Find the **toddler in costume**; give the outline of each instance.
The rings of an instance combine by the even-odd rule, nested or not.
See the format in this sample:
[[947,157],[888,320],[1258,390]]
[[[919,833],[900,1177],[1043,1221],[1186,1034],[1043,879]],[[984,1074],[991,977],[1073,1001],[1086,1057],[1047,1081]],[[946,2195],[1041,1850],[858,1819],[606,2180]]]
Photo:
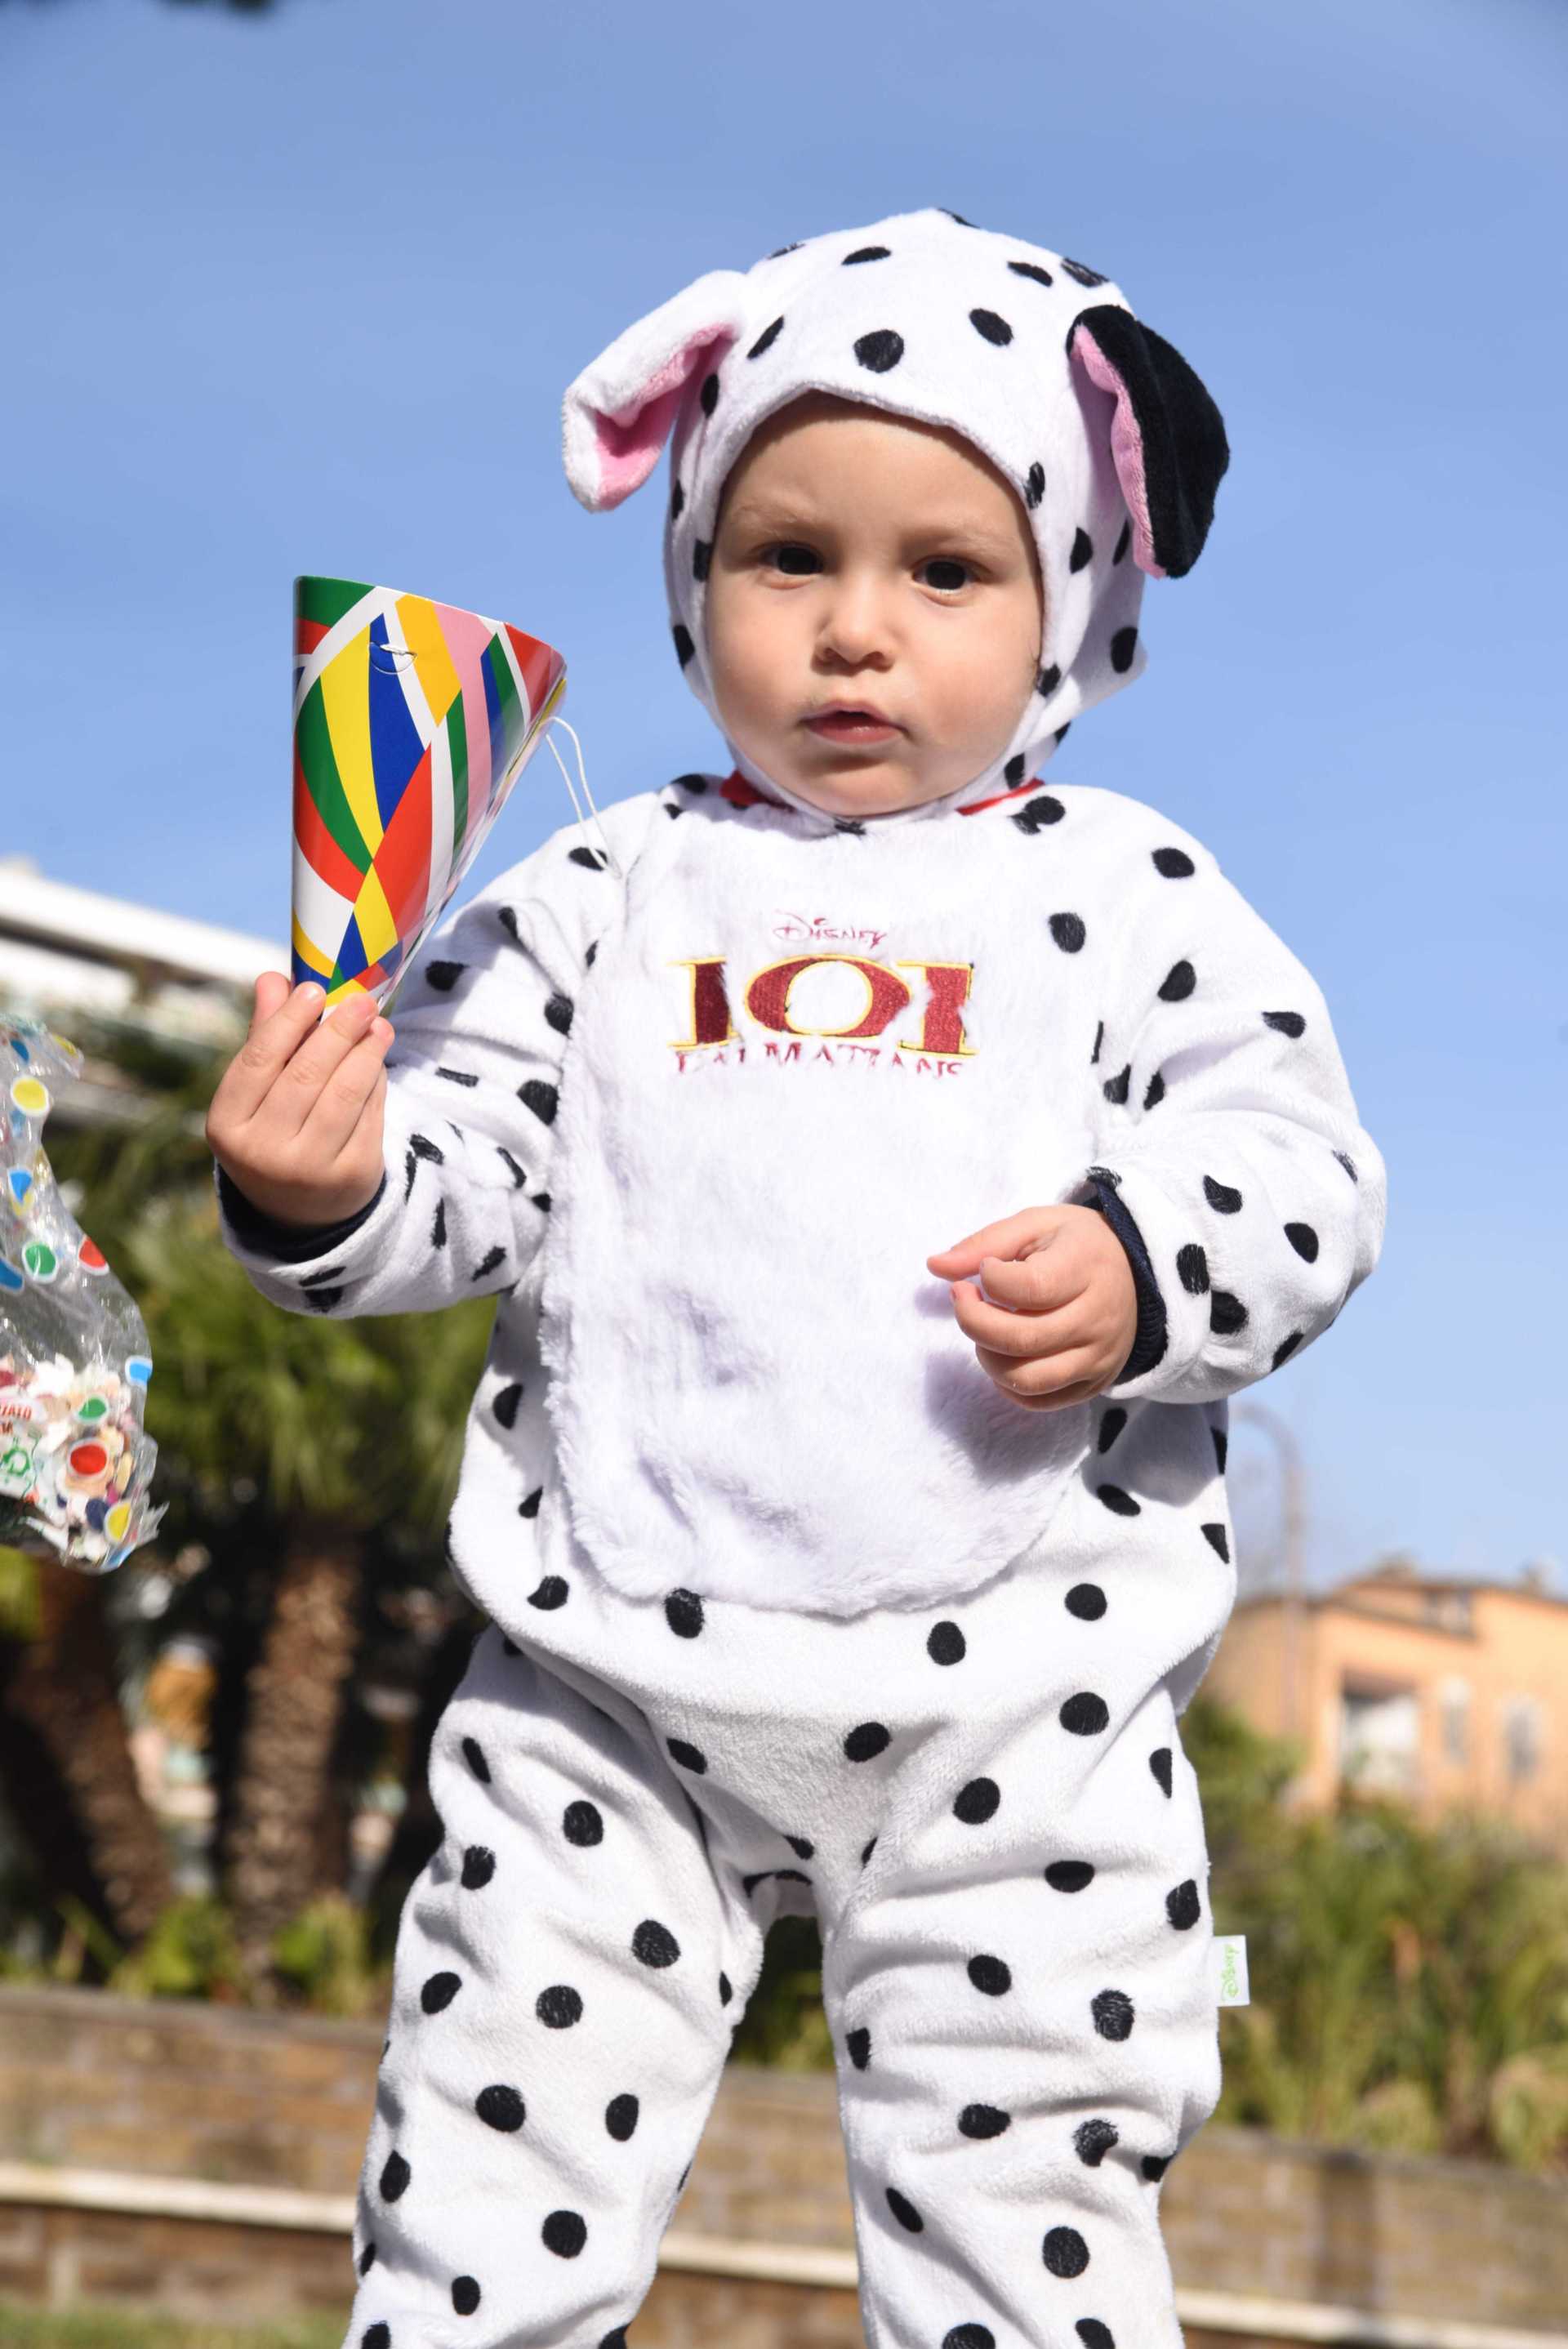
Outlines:
[[1319,1337],[1378,1257],[1387,1192],[1315,981],[1188,833],[1139,798],[1039,778],[1075,717],[1140,676],[1143,581],[1187,574],[1202,551],[1229,450],[1204,385],[1105,277],[1054,253],[925,209],[706,274],[618,336],[565,396],[565,470],[588,509],[619,504],[672,449],[665,564],[676,654],[734,761],[611,805],[596,847],[567,825],[447,923],[387,1024],[260,982],[256,1022],[211,1119],[226,1239],[261,1292],[287,1309],[346,1317],[499,1300],[449,1531],[453,1568],[489,1620],[434,1738],[429,1778],[445,1839],[408,1896],[354,2236],[360,2349],[619,2349],[645,2291],[775,1916],[818,1916],[870,2341],[879,2349],[1174,2349],[1181,2338],[1157,2212],[1162,2176],[1217,2102],[1220,2068],[1203,1818],[1177,1724],[1215,1652],[1235,1594],[1224,1485],[1227,1401]]

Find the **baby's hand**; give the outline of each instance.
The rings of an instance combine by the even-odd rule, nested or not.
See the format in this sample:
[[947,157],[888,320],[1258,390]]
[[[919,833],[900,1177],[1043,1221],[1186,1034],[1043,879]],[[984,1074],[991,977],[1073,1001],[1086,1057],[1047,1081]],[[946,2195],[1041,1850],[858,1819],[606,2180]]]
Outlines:
[[[1099,1212],[1079,1206],[1041,1206],[994,1222],[926,1260],[937,1276],[949,1279],[957,1320],[976,1343],[977,1361],[1000,1389],[1026,1409],[1048,1410],[1085,1402],[1115,1379],[1130,1352],[1137,1327],[1136,1290],[1127,1254]],[[988,1301],[964,1276],[978,1272]]]
[[249,1038],[224,1071],[209,1110],[205,1132],[210,1149],[232,1182],[257,1208],[281,1224],[305,1228],[325,1227],[355,1214],[376,1195],[383,1176],[383,1109],[387,1085],[383,1058],[395,1032],[367,995],[346,999],[323,1021],[320,988],[290,988],[284,974],[268,972],[258,978]]

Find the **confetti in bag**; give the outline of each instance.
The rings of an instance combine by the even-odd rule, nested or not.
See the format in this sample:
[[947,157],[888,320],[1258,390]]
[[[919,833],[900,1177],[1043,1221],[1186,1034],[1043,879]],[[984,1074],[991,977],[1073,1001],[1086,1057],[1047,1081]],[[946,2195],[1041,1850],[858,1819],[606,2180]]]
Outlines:
[[80,1076],[82,1056],[75,1045],[37,1022],[0,1009],[0,1545],[50,1557],[87,1573],[110,1572],[153,1535],[166,1510],[150,1506],[157,1446],[144,1429],[145,1392],[153,1368],[141,1314],[94,1243],[81,1232],[66,1206],[38,1137],[58,1086]]

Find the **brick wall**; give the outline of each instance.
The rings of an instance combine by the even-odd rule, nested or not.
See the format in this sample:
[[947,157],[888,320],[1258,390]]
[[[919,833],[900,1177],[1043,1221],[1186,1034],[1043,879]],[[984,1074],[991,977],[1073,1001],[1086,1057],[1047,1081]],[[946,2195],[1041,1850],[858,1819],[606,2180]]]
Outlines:
[[[372,2106],[383,2025],[290,2019],[187,2002],[134,2002],[91,1992],[0,1988],[0,2159],[353,2194]],[[1553,2332],[1568,2319],[1568,2178],[1536,2179],[1487,2165],[1363,2156],[1210,2127],[1179,2158],[1161,2189],[1162,2224],[1178,2285]],[[209,2312],[219,2291],[235,2313],[346,2306],[353,2290],[346,2245],[329,2239],[105,2213],[64,2212],[0,2206],[0,2298],[34,2299],[67,2256],[85,2297],[150,2298]],[[736,2067],[728,2071],[676,2222],[682,2234],[847,2248],[852,2240],[832,2080]],[[638,2327],[638,2344],[837,2349],[860,2340],[851,2295],[823,2290],[664,2274]],[[1207,2336],[1189,2327],[1190,2349],[1205,2349]],[[1233,2333],[1213,2349],[1243,2349]]]

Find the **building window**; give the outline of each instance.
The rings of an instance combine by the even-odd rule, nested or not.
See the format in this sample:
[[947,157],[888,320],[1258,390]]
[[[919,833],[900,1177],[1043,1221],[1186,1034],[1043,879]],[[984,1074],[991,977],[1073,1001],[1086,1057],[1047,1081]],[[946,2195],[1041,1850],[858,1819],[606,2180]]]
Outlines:
[[1508,1700],[1504,1707],[1504,1735],[1508,1774],[1511,1784],[1522,1784],[1536,1775],[1540,1768],[1542,1744],[1542,1709],[1537,1700],[1526,1695]]
[[1419,1734],[1418,1701],[1415,1688],[1370,1674],[1346,1674],[1341,1692],[1340,1772],[1345,1781],[1367,1792],[1400,1796],[1413,1795],[1418,1787]]
[[1463,1766],[1470,1759],[1470,1689],[1466,1680],[1455,1678],[1441,1682],[1439,1692],[1441,1725],[1441,1747],[1443,1760],[1447,1764]]

